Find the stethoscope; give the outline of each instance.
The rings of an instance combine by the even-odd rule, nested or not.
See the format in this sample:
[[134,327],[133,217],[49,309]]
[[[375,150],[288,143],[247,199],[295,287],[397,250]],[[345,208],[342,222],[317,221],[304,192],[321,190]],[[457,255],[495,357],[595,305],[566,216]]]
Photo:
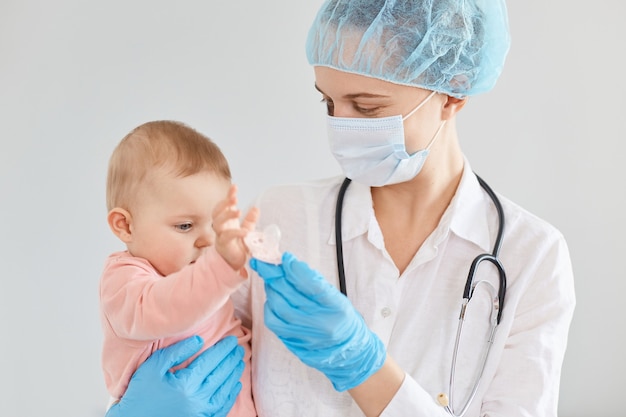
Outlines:
[[[457,330],[450,373],[449,388],[449,395],[442,393],[438,395],[437,400],[451,416],[460,417],[464,415],[475,396],[479,386],[493,341],[496,329],[500,322],[503,308],[506,289],[506,275],[503,267],[498,257],[503,237],[505,220],[502,206],[496,195],[486,182],[476,175],[479,183],[492,200],[498,214],[499,223],[498,230],[492,254],[487,253],[479,255],[472,261],[465,286]],[[458,413],[455,412],[453,395],[454,389],[456,364],[460,338],[467,307],[478,285],[486,286],[491,298],[492,306],[488,336],[482,356],[482,362],[469,395]],[[335,216],[335,228],[337,263],[340,291],[347,296],[344,266],[342,239],[342,214],[343,202],[347,189],[351,182],[350,178],[345,178],[338,193],[337,198]],[[480,264],[485,261],[493,264],[497,269],[499,276],[499,287],[497,291],[491,282],[483,280],[474,283],[474,277]]]

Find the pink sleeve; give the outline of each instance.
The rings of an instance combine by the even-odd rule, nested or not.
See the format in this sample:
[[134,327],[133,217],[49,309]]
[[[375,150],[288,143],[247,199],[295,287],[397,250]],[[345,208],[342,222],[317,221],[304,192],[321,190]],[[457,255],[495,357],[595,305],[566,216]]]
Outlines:
[[245,278],[231,268],[217,253],[214,248],[211,248],[193,264],[165,277],[158,275],[148,262],[140,259],[121,255],[109,259],[100,283],[100,295],[102,312],[114,331],[119,337],[137,340],[150,340],[173,336],[186,330],[209,317],[223,306]]

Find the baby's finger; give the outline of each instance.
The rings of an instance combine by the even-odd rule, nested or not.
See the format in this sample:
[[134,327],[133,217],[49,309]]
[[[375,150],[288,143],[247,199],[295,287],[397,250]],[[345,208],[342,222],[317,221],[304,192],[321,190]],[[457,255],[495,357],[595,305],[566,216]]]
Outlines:
[[229,189],[226,199],[230,206],[237,206],[238,202],[237,195],[237,186],[233,184],[232,184]]
[[239,229],[239,219],[241,215],[240,210],[235,207],[230,206],[216,215],[213,219],[213,228],[216,233],[221,233],[225,230],[235,229]]
[[235,184],[231,184],[227,195],[229,199],[233,198],[236,199],[237,197],[238,188],[237,187]]
[[219,201],[213,209],[212,212],[213,217],[220,215],[218,214],[232,207],[236,207],[236,198],[229,198],[228,196],[224,199]]
[[247,231],[251,231],[255,230],[256,224],[259,218],[260,210],[256,207],[251,207],[242,222],[241,227]]
[[243,239],[247,233],[248,232],[244,229],[236,228],[226,228],[221,231],[219,238],[221,242],[225,242],[227,241],[239,239]]
[[221,200],[218,203],[214,208],[212,213],[216,213],[222,211],[228,207],[237,205],[237,185],[231,184],[228,191],[226,196]]

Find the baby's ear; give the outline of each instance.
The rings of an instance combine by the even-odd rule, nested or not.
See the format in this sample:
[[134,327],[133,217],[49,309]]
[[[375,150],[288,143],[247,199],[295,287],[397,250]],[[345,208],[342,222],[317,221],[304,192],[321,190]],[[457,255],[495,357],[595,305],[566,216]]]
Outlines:
[[127,210],[117,207],[109,211],[107,218],[109,226],[113,233],[121,240],[125,243],[128,243],[132,241],[131,228],[130,230],[131,219],[131,215]]

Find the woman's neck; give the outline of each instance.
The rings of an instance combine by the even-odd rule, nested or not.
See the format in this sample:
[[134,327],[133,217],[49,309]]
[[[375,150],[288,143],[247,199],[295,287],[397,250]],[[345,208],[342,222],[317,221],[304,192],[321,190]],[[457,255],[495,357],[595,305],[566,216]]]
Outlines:
[[[371,191],[375,214],[383,235],[386,248],[400,272],[404,271],[425,240],[437,226],[443,214],[454,196],[462,175],[464,162],[462,154],[457,144],[445,152],[430,154],[421,172],[412,180],[408,182],[381,187],[372,187]],[[435,157],[444,153],[445,157]]]

